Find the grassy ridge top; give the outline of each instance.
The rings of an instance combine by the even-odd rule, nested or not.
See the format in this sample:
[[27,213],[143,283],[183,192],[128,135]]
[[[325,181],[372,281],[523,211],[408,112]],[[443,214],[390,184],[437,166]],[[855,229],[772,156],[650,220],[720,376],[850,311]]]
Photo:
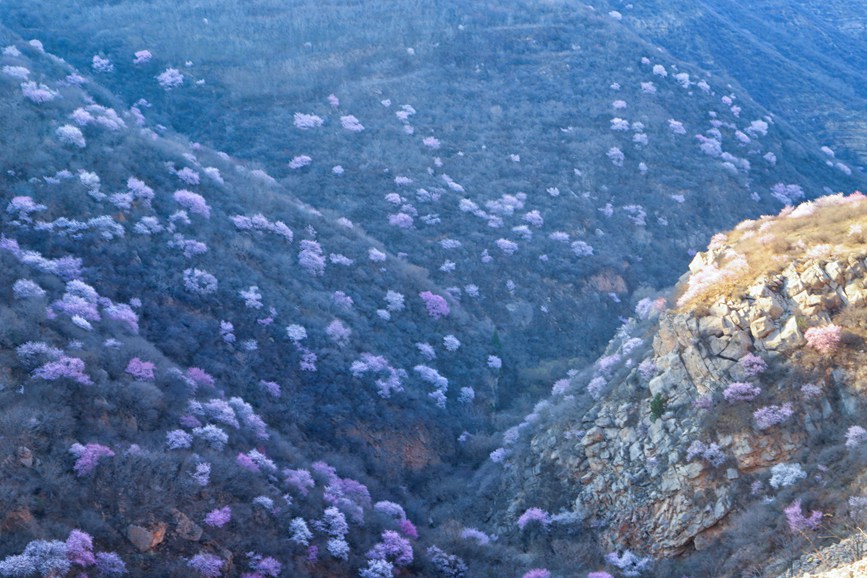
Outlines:
[[717,301],[735,298],[761,277],[770,277],[781,272],[790,265],[811,260],[846,260],[852,256],[861,256],[865,253],[864,231],[867,226],[867,197],[858,192],[848,196],[840,194],[823,197],[794,206],[787,206],[776,216],[766,216],[742,222],[730,232],[717,234],[711,241],[707,252],[699,255],[691,266],[691,274],[683,285],[677,302],[681,308],[690,309],[705,307]]

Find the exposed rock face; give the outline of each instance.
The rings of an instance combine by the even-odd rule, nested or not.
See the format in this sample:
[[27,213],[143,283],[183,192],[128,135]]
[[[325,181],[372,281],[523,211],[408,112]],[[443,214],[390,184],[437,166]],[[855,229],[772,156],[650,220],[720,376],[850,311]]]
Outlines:
[[802,578],[860,578],[867,575],[867,557],[864,557],[864,548],[867,543],[864,536],[858,533],[840,542],[804,555],[792,565],[789,572],[776,578],[796,575]]
[[17,528],[25,528],[35,535],[42,530],[39,524],[29,510],[25,508],[18,508],[18,509],[6,512],[0,520],[0,534],[10,532]]
[[[633,548],[660,556],[677,554],[690,547],[707,549],[719,535],[734,507],[736,494],[750,491],[744,476],[765,471],[773,465],[788,461],[803,448],[807,434],[819,430],[832,413],[827,401],[804,407],[796,426],[757,431],[749,417],[753,407],[745,406],[737,424],[728,424],[712,410],[697,408],[696,399],[715,395],[717,403],[728,384],[750,379],[738,361],[750,351],[770,360],[792,355],[805,344],[803,329],[830,321],[831,312],[867,301],[864,257],[838,261],[807,260],[790,264],[781,274],[759,279],[739,297],[719,297],[706,311],[665,312],[658,320],[651,356],[658,374],[643,386],[634,368],[626,377],[612,382],[610,391],[581,419],[580,435],[569,439],[549,424],[533,431],[528,462],[516,470],[535,474],[518,481],[523,490],[518,502],[529,503],[531,497],[566,492],[577,508],[583,509],[607,546]],[[693,441],[717,445],[725,459],[717,466],[700,457],[687,460],[687,450]],[[664,410],[653,417],[650,402],[656,396],[664,401]],[[700,254],[693,264],[697,270],[708,254]],[[620,352],[614,341],[607,354]]]
[[[846,260],[807,260],[791,263],[778,275],[767,276],[757,280],[739,299],[718,299],[709,309],[708,314],[695,320],[702,332],[708,335],[711,355],[721,358],[735,358],[742,347],[751,343],[759,352],[781,352],[804,343],[800,323],[819,324],[829,321],[831,313],[843,307],[861,305],[867,302],[867,264],[863,256],[849,256]],[[690,270],[698,270],[714,252],[696,255]],[[661,326],[660,334],[666,329]]]
[[836,569],[803,575],[804,578],[855,578],[867,576],[867,560],[862,560]]

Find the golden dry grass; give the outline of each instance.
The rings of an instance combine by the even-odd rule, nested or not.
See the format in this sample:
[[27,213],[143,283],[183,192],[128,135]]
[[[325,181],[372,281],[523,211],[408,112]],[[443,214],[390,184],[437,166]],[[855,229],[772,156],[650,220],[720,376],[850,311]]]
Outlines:
[[[804,262],[810,259],[840,260],[853,256],[862,256],[867,250],[867,197],[840,204],[823,204],[821,199],[817,202],[813,214],[801,217],[789,217],[787,209],[777,216],[765,216],[753,221],[746,221],[727,234],[726,243],[735,253],[746,257],[747,267],[704,290],[678,308],[682,311],[692,311],[705,309],[720,298],[733,298],[743,292],[759,278],[780,273],[791,263]],[[851,234],[853,227],[863,228],[863,233]],[[683,294],[687,290],[685,286],[679,288],[678,295]],[[728,260],[716,264],[722,269]]]

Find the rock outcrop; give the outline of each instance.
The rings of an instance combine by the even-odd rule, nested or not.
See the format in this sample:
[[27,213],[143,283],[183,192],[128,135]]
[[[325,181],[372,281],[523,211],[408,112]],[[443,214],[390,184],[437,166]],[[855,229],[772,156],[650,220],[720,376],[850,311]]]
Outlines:
[[851,537],[827,547],[807,553],[793,563],[788,573],[776,578],[784,578],[795,575],[805,578],[859,578],[867,575],[867,557],[864,557],[864,550],[867,545],[867,539],[862,533],[857,533]]
[[166,532],[167,525],[162,522],[149,529],[138,525],[129,525],[126,529],[126,535],[129,541],[141,552],[145,552],[151,550],[163,542]]
[[[633,320],[609,346],[605,358],[626,361],[618,377],[610,379],[605,392],[590,410],[564,426],[565,409],[558,410],[556,419],[542,419],[533,424],[528,451],[515,450],[518,493],[512,510],[538,505],[547,496],[567,496],[572,508],[581,511],[607,548],[634,548],[657,557],[709,548],[727,526],[728,518],[750,494],[750,485],[774,465],[797,460],[813,437],[829,425],[836,410],[826,396],[808,397],[786,379],[765,383],[761,397],[750,403],[727,403],[722,393],[731,383],[758,381],[741,360],[748,354],[760,357],[775,369],[775,375],[791,375],[808,349],[804,334],[809,327],[829,324],[834,316],[867,304],[867,251],[798,259],[775,271],[761,273],[741,289],[722,291],[699,306],[661,313],[654,326]],[[854,416],[858,405],[853,396],[860,380],[841,367],[824,367],[828,385],[836,390],[833,397],[843,415]],[[792,402],[794,417],[784,425],[759,429],[752,414],[762,404]],[[638,368],[637,359],[628,360],[623,347],[643,330],[652,336],[652,347]],[[691,267],[692,276],[734,248],[723,245],[696,256]],[[575,403],[567,398],[551,404]],[[646,375],[648,366],[655,370],[653,377]]]

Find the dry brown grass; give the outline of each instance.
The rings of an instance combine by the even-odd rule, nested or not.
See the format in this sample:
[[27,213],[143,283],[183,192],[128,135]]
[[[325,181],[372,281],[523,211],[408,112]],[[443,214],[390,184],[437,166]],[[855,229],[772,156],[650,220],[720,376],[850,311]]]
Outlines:
[[[778,216],[765,216],[753,221],[744,222],[727,235],[726,244],[736,253],[746,257],[748,266],[742,270],[698,294],[680,307],[680,311],[692,311],[705,309],[720,298],[732,298],[742,293],[760,277],[779,274],[791,263],[804,262],[810,258],[845,259],[853,255],[862,256],[867,250],[865,239],[867,232],[867,198],[862,200],[838,205],[817,206],[811,215],[802,217],[789,217],[785,210]],[[827,255],[816,257],[817,248],[827,244]],[[853,226],[859,226],[864,230],[863,234],[849,234]],[[721,269],[726,262],[717,264]],[[684,293],[686,288],[682,287],[680,293]]]

